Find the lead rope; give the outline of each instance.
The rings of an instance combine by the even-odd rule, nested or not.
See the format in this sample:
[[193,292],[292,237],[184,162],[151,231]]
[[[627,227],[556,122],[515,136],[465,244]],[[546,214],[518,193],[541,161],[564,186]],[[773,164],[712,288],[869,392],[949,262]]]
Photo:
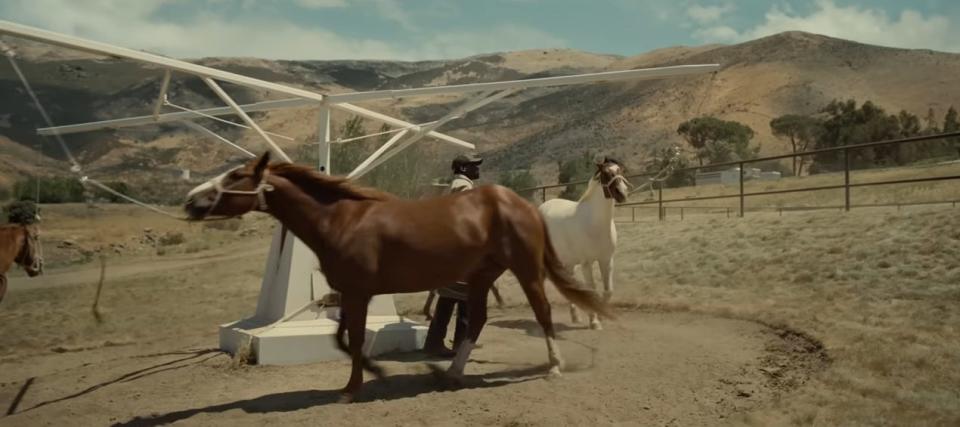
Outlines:
[[652,196],[653,191],[652,186],[654,182],[661,182],[667,179],[673,172],[679,163],[680,157],[680,152],[679,147],[674,147],[673,154],[665,167],[660,170],[654,177],[649,178],[647,182],[636,187],[627,194],[632,194],[636,192],[641,191],[646,188],[649,188]]

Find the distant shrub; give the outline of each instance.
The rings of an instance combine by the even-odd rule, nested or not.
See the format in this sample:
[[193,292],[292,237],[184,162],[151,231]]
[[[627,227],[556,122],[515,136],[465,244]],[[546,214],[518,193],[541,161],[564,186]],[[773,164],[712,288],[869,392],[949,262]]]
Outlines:
[[186,241],[184,234],[180,232],[169,232],[159,237],[159,245],[164,246],[172,246],[182,244]]

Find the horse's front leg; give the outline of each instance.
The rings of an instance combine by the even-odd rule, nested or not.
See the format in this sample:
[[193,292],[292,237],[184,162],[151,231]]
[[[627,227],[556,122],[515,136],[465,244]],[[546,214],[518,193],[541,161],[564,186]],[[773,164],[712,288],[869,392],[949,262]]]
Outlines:
[[604,288],[603,297],[603,301],[608,304],[612,297],[613,287],[614,257],[612,253],[607,260],[601,260],[599,264]]
[[[574,324],[578,324],[582,321],[579,310],[577,309],[576,305],[571,302],[570,305],[570,310],[571,322]],[[580,265],[582,275],[589,274],[590,268],[589,264],[584,263]],[[593,287],[592,280],[592,274],[590,280],[588,283],[589,286]],[[583,267],[586,265],[588,267]]]
[[[585,283],[591,290],[596,290],[596,285],[593,274],[593,261],[582,263],[581,268]],[[591,329],[597,330],[601,330],[602,326],[600,322],[599,317],[596,313],[590,313],[589,317],[590,319],[589,325]]]
[[[365,296],[342,295],[341,308],[343,312],[340,321],[344,323],[348,334],[348,347],[352,362],[352,368],[349,380],[342,392],[341,402],[347,403],[351,402],[363,383],[363,369],[371,370],[378,376],[382,376],[382,370],[370,362],[363,354],[363,346],[365,335],[367,311],[370,298]],[[340,333],[343,326],[338,327],[338,342],[342,337]]]

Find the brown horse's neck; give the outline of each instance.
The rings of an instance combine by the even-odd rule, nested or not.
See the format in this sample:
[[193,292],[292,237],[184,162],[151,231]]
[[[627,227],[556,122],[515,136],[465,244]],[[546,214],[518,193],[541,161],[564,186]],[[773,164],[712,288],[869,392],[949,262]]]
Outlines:
[[7,272],[24,249],[27,236],[27,229],[23,226],[18,225],[14,226],[0,226],[0,274]]
[[318,248],[326,246],[325,242],[329,227],[329,217],[334,208],[333,204],[321,203],[286,180],[274,183],[280,180],[271,180],[275,190],[266,193],[266,200],[269,214],[273,216],[303,242],[316,251]]
[[275,190],[265,193],[269,213],[276,218],[302,241],[318,253],[329,246],[332,235],[336,232],[331,225],[338,208],[345,203],[376,202],[394,199],[391,195],[371,189],[356,186],[342,179],[325,176],[298,166],[287,166],[271,171],[268,180]]

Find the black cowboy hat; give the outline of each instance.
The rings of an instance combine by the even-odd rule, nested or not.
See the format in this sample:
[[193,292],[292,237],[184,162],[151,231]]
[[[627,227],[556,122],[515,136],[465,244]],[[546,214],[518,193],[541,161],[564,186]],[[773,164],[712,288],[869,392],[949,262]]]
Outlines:
[[455,157],[452,163],[454,167],[455,166],[478,165],[484,162],[482,158],[474,154],[468,154],[466,155],[462,154]]

